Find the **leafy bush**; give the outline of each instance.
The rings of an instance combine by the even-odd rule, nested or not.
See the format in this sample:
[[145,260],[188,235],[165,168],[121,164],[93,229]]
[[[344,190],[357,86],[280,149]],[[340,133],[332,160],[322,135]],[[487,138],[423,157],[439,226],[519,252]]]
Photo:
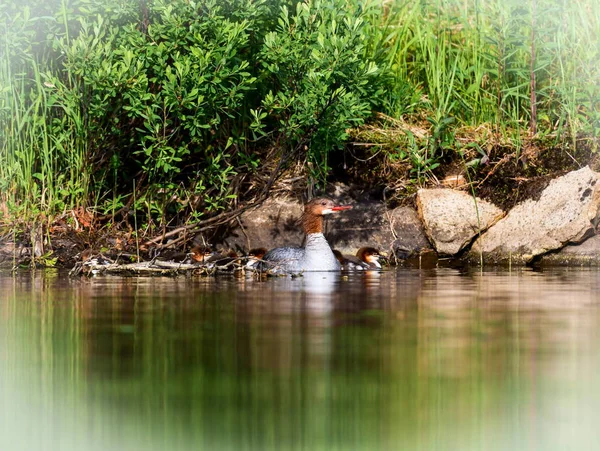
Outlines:
[[330,172],[331,154],[346,145],[348,129],[362,125],[376,110],[403,121],[407,115],[427,129],[428,138],[410,138],[389,157],[408,163],[416,181],[440,167],[456,149],[456,127],[482,125],[511,137],[518,148],[523,130],[533,121],[532,97],[538,109],[539,135],[554,136],[557,143],[573,147],[581,135],[597,137],[600,126],[598,95],[600,12],[598,2],[543,0],[527,3],[512,1],[381,2],[373,0],[154,0],[53,0],[45,3],[11,0],[0,5],[0,203],[34,214],[57,214],[69,209],[89,205],[109,214],[135,212],[148,223],[195,220],[231,206],[240,194],[247,199],[268,188],[287,166],[304,167],[311,180],[322,183]]
[[[225,152],[232,128],[242,121],[248,93],[254,89],[256,78],[249,70],[248,22],[231,20],[223,15],[218,1],[206,2],[200,7],[185,1],[156,1],[148,12],[152,20],[144,30],[137,21],[127,22],[131,14],[128,10],[112,19],[118,26],[98,15],[91,22],[86,15],[78,18],[81,31],[75,39],[60,41],[66,57],[64,64],[65,70],[77,78],[85,94],[82,104],[88,118],[89,132],[95,137],[93,153],[100,162],[111,162],[97,182],[100,190],[105,184],[123,189],[142,174],[148,189],[145,201],[151,202],[164,187],[181,181],[186,185],[211,186],[202,193],[207,198],[200,200],[221,207],[223,202],[215,203],[226,190],[236,162]],[[160,196],[166,203],[174,199]]]
[[[362,10],[349,8],[346,1],[314,0],[297,4],[293,15],[286,6],[282,7],[277,29],[267,34],[260,59],[264,68],[264,76],[273,88],[265,95],[259,112],[254,113],[259,120],[270,125],[267,130],[275,130],[277,135],[275,141],[281,144],[282,161],[307,157],[312,175],[317,180],[324,180],[329,171],[327,156],[332,149],[342,146],[347,138],[346,129],[361,124],[371,111],[369,98],[376,94],[372,89],[377,73],[377,67],[374,61],[364,57],[365,33],[365,24]],[[255,122],[254,129],[265,130]]]
[[[348,127],[359,125],[370,113],[370,86],[377,74],[375,62],[364,57],[365,25],[361,9],[340,0],[320,0],[289,5],[277,2],[236,0],[206,0],[199,2],[160,0],[153,2],[128,1],[78,0],[75,10],[67,10],[64,2],[49,25],[51,47],[37,53],[52,55],[39,70],[40,109],[36,114],[48,128],[46,151],[58,155],[68,152],[65,144],[77,149],[77,174],[87,173],[86,182],[78,185],[85,190],[71,193],[92,198],[109,212],[127,204],[122,195],[137,186],[136,203],[133,207],[162,222],[173,214],[193,212],[196,219],[204,213],[224,208],[234,196],[243,173],[259,170],[261,160],[274,145],[281,150],[281,163],[272,175],[277,176],[293,159],[307,162],[315,179],[324,180],[328,173],[327,153],[343,145]],[[44,162],[43,151],[31,156],[31,160]],[[74,179],[61,172],[63,186]]]

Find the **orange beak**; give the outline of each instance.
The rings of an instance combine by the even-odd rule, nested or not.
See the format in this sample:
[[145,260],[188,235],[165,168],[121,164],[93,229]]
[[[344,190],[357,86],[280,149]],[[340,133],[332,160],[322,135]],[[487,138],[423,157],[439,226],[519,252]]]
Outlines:
[[350,205],[347,205],[343,206],[335,206],[330,209],[333,211],[341,211],[348,210],[354,208]]

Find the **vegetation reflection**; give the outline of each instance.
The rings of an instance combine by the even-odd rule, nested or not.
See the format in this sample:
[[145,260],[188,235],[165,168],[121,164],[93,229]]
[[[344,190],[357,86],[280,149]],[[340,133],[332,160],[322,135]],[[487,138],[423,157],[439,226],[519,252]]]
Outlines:
[[[75,283],[49,277],[1,278],[0,308],[3,333],[3,389],[34,413],[27,421],[39,422],[38,435],[26,437],[27,443],[51,443],[69,436],[75,448],[89,442],[129,449],[143,444],[149,448],[266,449],[397,449],[399,443],[413,449],[506,449],[506,445],[519,448],[530,440],[556,450],[570,442],[572,431],[580,431],[582,444],[589,438],[590,414],[599,391],[593,375],[598,366],[598,348],[592,337],[600,319],[592,306],[596,301],[593,272],[569,274],[579,283],[566,287],[560,276],[539,276],[534,273],[460,274],[440,271],[436,274],[381,275],[381,279],[335,280],[330,293],[309,292],[290,279],[278,283],[226,280],[103,279]],[[546,434],[563,407],[574,413]]]

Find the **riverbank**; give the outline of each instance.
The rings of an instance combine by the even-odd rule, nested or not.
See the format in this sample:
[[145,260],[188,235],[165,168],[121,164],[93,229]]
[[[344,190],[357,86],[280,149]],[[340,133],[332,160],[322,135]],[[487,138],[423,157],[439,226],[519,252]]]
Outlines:
[[[187,252],[196,243],[227,247],[228,234],[246,213],[262,207],[268,199],[290,199],[300,203],[321,194],[344,197],[385,218],[398,207],[417,208],[420,189],[445,188],[460,190],[490,202],[505,213],[526,200],[538,198],[551,180],[586,166],[598,171],[600,96],[600,3],[595,1],[567,2],[540,0],[523,5],[500,1],[450,0],[442,4],[328,0],[291,2],[201,1],[173,0],[168,5],[140,0],[70,0],[27,7],[15,0],[0,4],[0,86],[0,200],[0,240],[5,248],[4,259],[13,265],[73,265],[81,252],[108,253],[134,259]],[[239,243],[237,251],[248,251],[247,243]]]
[[[354,208],[327,221],[325,233],[331,247],[352,255],[360,248],[366,246],[378,248],[393,265],[429,266],[442,265],[600,265],[600,240],[596,235],[596,227],[600,218],[600,174],[586,166],[551,179],[547,176],[530,182],[536,185],[535,194],[507,209],[475,195],[472,184],[450,188],[440,185],[420,189],[402,205],[394,206],[382,199],[373,198],[374,193],[339,183],[330,185],[328,194],[340,203],[352,204]],[[201,233],[185,227],[173,228],[157,236],[138,234],[129,227],[121,228],[111,224],[99,226],[92,216],[86,218],[79,212],[71,212],[71,217],[61,218],[48,226],[40,225],[27,231],[5,235],[0,245],[0,266],[7,268],[43,266],[71,268],[93,259],[124,264],[157,260],[164,263],[157,267],[165,273],[204,268],[190,265],[189,253],[194,246],[205,246],[222,255],[246,256],[250,249],[300,245],[303,239],[299,219],[303,209],[301,200],[287,193],[272,197],[259,204],[238,212],[226,222],[207,227]],[[223,268],[228,271],[246,262],[242,259]],[[174,268],[168,264],[187,260],[188,264]],[[214,273],[215,264],[210,271],[195,271],[206,274]]]

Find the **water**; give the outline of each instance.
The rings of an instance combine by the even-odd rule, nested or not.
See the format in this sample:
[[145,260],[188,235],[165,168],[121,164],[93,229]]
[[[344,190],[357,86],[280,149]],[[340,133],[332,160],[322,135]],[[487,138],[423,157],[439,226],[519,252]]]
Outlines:
[[569,269],[535,272],[531,270],[503,271],[415,270],[397,269],[378,274],[334,275],[316,274],[299,279],[241,280],[230,277],[193,279],[104,277],[70,280],[59,272],[0,277],[0,450],[17,450],[523,450],[598,449],[600,402],[600,271]]

